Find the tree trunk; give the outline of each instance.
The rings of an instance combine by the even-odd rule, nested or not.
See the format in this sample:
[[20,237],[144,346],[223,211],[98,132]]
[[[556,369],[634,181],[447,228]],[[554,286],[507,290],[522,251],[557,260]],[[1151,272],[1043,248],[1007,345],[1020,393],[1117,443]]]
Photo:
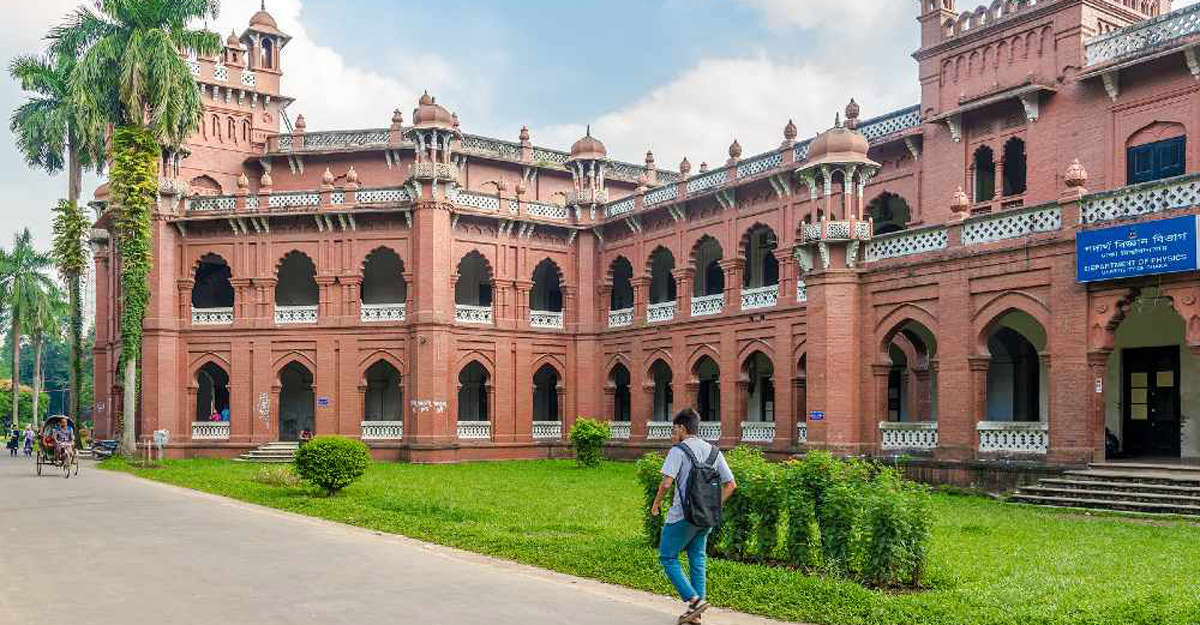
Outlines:
[[130,457],[137,457],[137,440],[135,428],[136,422],[137,390],[137,366],[136,359],[131,358],[124,364],[123,379],[122,432],[121,444],[124,454]]
[[[69,362],[69,401],[64,410],[70,418],[74,420],[77,428],[81,427],[80,414],[82,366],[82,282],[80,274],[72,274],[68,280],[70,313]],[[68,201],[79,211],[78,204],[81,192],[83,170],[78,154],[78,148],[73,140],[69,140],[68,149]]]
[[32,405],[32,418],[36,429],[39,427],[39,410],[41,385],[41,363],[42,351],[44,340],[41,334],[36,334],[33,339],[34,357],[34,369],[32,373],[32,383],[33,393],[31,405]]
[[19,423],[19,397],[20,387],[19,364],[20,348],[19,344],[20,336],[20,311],[15,308],[9,312],[12,316],[10,334],[12,344],[11,353],[12,364],[11,365],[11,376],[12,380],[11,395],[12,404],[11,407],[13,423]]

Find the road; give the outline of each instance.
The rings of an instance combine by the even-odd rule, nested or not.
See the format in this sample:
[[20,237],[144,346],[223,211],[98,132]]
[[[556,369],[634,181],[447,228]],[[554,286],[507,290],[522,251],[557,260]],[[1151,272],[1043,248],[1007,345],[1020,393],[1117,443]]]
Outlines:
[[[85,460],[80,474],[65,481],[57,471],[37,478],[32,460],[0,456],[0,537],[4,545],[0,568],[0,623],[17,625],[73,622],[94,625],[335,625],[417,625],[672,624],[682,605],[670,599],[367,530],[291,514],[97,469]],[[704,616],[705,625],[768,625],[772,621],[714,609]]]

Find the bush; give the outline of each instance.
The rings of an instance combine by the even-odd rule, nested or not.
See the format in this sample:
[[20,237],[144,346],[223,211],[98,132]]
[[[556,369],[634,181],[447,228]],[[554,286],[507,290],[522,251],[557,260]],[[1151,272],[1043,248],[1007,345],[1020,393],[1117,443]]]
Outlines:
[[369,450],[360,440],[336,436],[317,436],[300,447],[296,454],[294,462],[296,473],[300,478],[322,488],[331,496],[352,483],[364,474],[371,461]]
[[602,450],[603,446],[611,437],[611,432],[608,424],[597,420],[586,418],[581,418],[576,420],[569,433],[570,441],[575,452],[577,465],[584,467],[596,467],[600,465],[603,458]]
[[266,465],[259,468],[253,479],[258,483],[279,487],[296,487],[301,484],[301,480],[296,474],[291,466],[274,466]]
[[[638,481],[642,488],[644,501],[643,510],[643,527],[650,546],[654,548],[658,548],[659,540],[661,535],[664,513],[657,516],[652,515],[650,511],[662,479],[661,469],[664,461],[663,455],[656,453],[650,452],[643,455],[636,463],[636,470]],[[672,501],[673,493],[669,491],[664,497],[664,502]]]

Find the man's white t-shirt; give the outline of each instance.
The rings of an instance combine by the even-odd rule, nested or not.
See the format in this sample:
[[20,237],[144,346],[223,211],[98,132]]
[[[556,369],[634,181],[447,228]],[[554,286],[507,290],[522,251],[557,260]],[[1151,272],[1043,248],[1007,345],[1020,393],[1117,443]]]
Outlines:
[[[687,489],[687,482],[691,468],[691,463],[686,453],[676,447],[672,447],[668,453],[661,470],[662,475],[675,479],[675,486],[672,504],[667,513],[665,523],[674,523],[685,518],[682,503],[682,493]],[[689,447],[699,462],[706,462],[713,449],[712,445],[697,436],[690,436],[682,442]],[[718,452],[714,466],[719,473],[722,485],[734,481],[734,477],[722,453]]]

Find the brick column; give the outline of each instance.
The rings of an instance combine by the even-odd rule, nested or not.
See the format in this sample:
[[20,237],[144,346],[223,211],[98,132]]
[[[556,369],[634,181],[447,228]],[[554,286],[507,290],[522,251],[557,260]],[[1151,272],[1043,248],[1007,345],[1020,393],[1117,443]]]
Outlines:
[[718,264],[724,273],[725,283],[724,315],[733,315],[741,312],[741,294],[745,259],[739,258],[722,259]]
[[[1087,355],[1087,364],[1091,379],[1092,388],[1086,389],[1087,399],[1088,421],[1087,425],[1091,431],[1091,439],[1093,447],[1093,460],[1100,462],[1105,461],[1106,425],[1105,385],[1108,367],[1108,359],[1111,354],[1111,349],[1090,350]],[[1055,445],[1055,423],[1059,420],[1050,414],[1051,428],[1050,436],[1051,448]]]
[[[749,398],[749,379],[741,375],[740,370],[735,385],[736,393],[735,397],[736,409],[731,418],[722,414],[722,429],[723,437],[732,436],[736,441],[740,442],[742,438],[741,423],[749,420],[748,402]],[[725,431],[727,427],[732,429],[728,432]]]
[[337,280],[335,276],[324,275],[314,277],[319,289],[318,314],[318,324],[323,326],[333,324],[338,313],[335,301],[336,296],[335,287]]
[[361,285],[363,279],[361,275],[346,275],[337,277],[338,283],[341,287],[339,291],[341,295],[339,308],[343,319],[343,323],[356,324],[361,321]]
[[611,310],[611,295],[613,288],[612,283],[604,283],[599,286],[598,290],[601,300],[601,305],[597,307],[597,323],[599,328],[604,329],[608,328],[608,314]]
[[267,278],[254,278],[253,283],[254,287],[257,292],[257,313],[255,316],[259,321],[255,323],[260,327],[274,327],[274,291],[278,280],[274,277]]
[[929,364],[913,370],[912,379],[916,380],[911,391],[912,399],[911,403],[914,416],[916,421],[932,421],[930,385],[932,377]]
[[690,307],[692,295],[695,270],[692,266],[680,268],[672,270],[672,275],[676,281],[677,306],[676,319],[690,317]]
[[191,325],[192,316],[191,313],[191,296],[195,281],[192,279],[180,279],[176,281],[178,296],[178,313],[179,327],[187,327]]
[[652,379],[641,384],[641,393],[635,393],[631,383],[631,441],[644,441],[647,434],[647,423],[654,420],[654,398],[655,386]]
[[650,278],[646,276],[640,276],[632,279],[631,282],[633,290],[633,305],[634,311],[633,316],[635,325],[639,322],[645,322],[647,317],[647,310],[649,295]]
[[254,308],[254,294],[251,287],[252,281],[248,278],[230,278],[231,287],[234,289],[234,298],[233,325],[236,327],[241,327],[248,324],[248,319],[253,317],[255,313]]
[[577,288],[573,286],[561,286],[563,298],[563,320],[564,330],[574,330],[577,325],[581,323],[583,315],[579,314],[577,302]]
[[978,355],[969,356],[970,386],[969,394],[970,402],[969,420],[966,425],[970,428],[966,438],[971,448],[977,452],[978,448],[978,436],[976,428],[977,422],[987,421],[987,377],[990,364],[990,356]]
[[795,444],[798,444],[798,437],[797,433],[798,425],[807,421],[807,392],[806,383],[807,381],[805,373],[799,373],[792,378],[793,410],[794,417],[790,432],[777,432],[777,436],[787,437],[784,440],[790,441]]
[[795,284],[797,264],[791,249],[777,249],[772,252],[779,266],[778,299],[777,306],[787,303],[794,303],[796,290]]

